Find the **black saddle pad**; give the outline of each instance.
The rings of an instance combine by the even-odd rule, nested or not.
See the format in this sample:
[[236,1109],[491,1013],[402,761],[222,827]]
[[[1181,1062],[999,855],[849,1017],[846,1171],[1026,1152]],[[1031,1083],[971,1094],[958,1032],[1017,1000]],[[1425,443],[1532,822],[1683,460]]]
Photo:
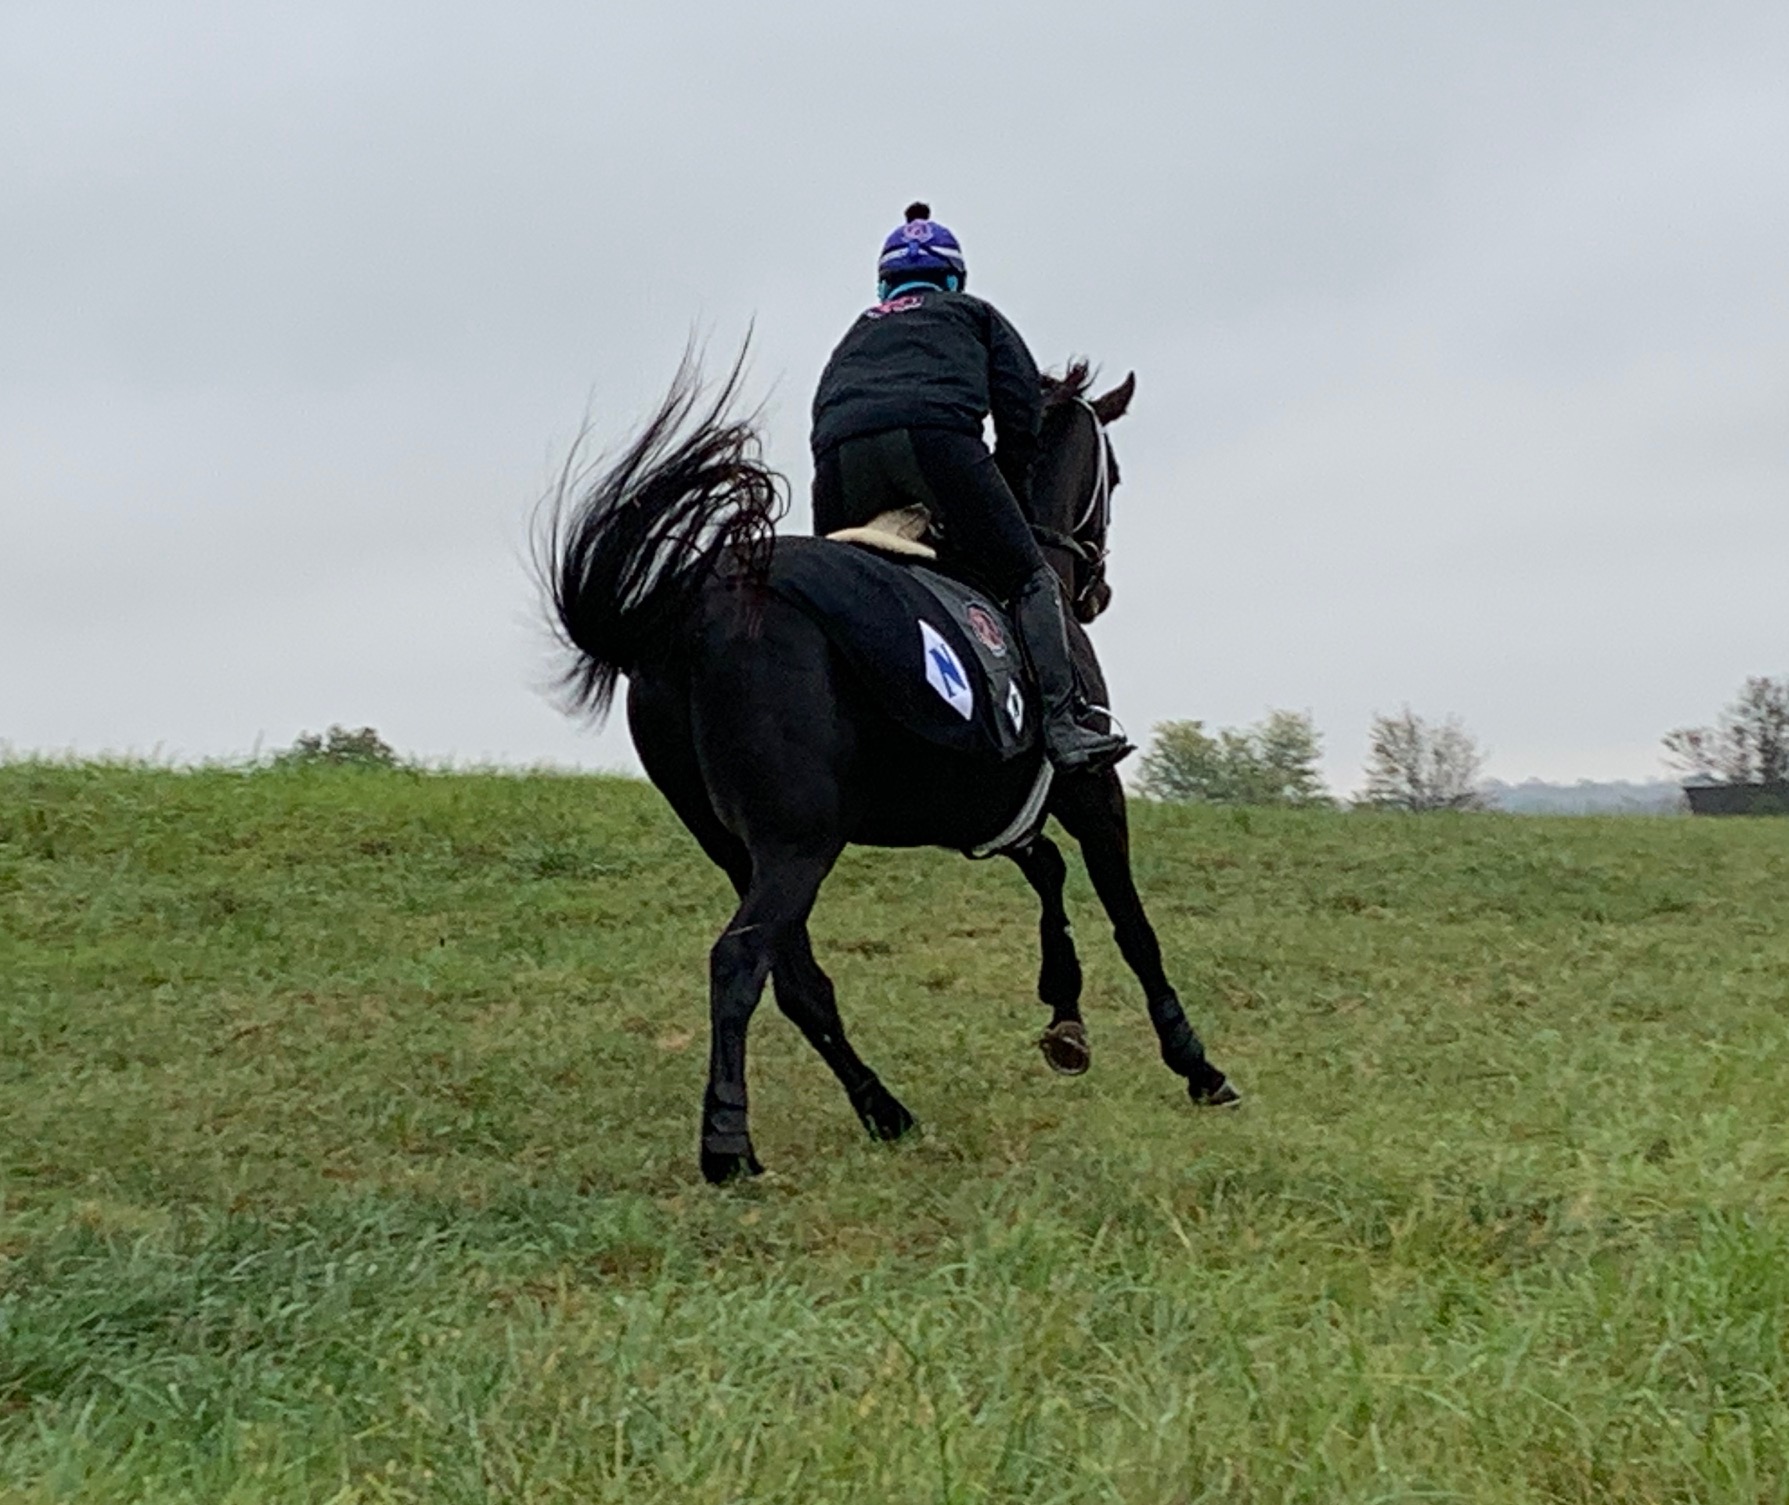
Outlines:
[[777,538],[767,585],[775,594],[808,613],[890,716],[918,736],[952,750],[1002,761],[1030,752],[1037,744],[1037,700],[1007,615],[985,593],[918,564],[901,563],[859,546],[796,536]]

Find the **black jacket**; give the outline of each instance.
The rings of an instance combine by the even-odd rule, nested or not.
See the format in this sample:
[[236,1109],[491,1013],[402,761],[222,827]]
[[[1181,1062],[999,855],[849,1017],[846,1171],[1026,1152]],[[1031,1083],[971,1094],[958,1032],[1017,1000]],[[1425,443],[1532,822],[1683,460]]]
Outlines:
[[922,287],[865,310],[829,357],[813,402],[812,448],[816,457],[851,438],[897,428],[938,427],[981,436],[984,418],[993,415],[997,464],[1015,493],[1023,498],[1037,439],[1042,403],[1037,366],[1019,334],[993,306],[971,295]]

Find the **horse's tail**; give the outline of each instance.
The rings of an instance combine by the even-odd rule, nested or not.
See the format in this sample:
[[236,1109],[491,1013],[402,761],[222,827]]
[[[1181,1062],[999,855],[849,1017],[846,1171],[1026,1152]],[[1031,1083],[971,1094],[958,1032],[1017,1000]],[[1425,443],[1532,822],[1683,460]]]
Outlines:
[[734,414],[747,351],[743,348],[711,398],[693,351],[686,353],[663,403],[634,440],[612,461],[579,468],[576,447],[535,522],[534,560],[557,635],[572,656],[562,678],[568,704],[599,718],[609,707],[618,678],[667,653],[677,641],[675,630],[711,574],[723,563],[749,575],[766,569],[775,523],[786,506],[783,479],[761,462],[757,414]]

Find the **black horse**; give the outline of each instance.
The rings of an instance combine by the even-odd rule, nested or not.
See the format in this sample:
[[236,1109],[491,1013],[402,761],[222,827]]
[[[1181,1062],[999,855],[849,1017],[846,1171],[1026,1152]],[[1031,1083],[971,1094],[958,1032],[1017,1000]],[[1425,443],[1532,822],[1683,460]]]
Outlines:
[[[740,906],[710,952],[711,1054],[700,1141],[701,1169],[711,1183],[761,1171],[748,1132],[745,1055],[748,1025],[768,978],[779,1006],[832,1068],[871,1136],[893,1141],[915,1120],[848,1043],[831,984],[812,953],[807,920],[821,885],[847,843],[974,849],[1004,830],[1030,794],[1039,768],[1034,757],[996,766],[939,748],[903,730],[870,700],[811,616],[764,589],[785,484],[762,463],[755,415],[736,417],[740,361],[708,402],[693,361],[686,358],[663,405],[625,452],[594,478],[566,473],[536,532],[536,561],[560,636],[574,655],[565,682],[572,703],[600,715],[626,674],[630,731],[647,774],[740,895]],[[1063,379],[1045,377],[1045,408],[1032,496],[1034,529],[1079,619],[1089,622],[1110,599],[1103,572],[1115,465],[1103,428],[1127,410],[1135,380],[1090,399],[1087,366],[1076,363]],[[1187,1022],[1131,876],[1125,801],[1117,774],[1110,770],[1055,779],[1047,809],[1076,840],[1125,959],[1142,984],[1165,1064],[1186,1079],[1193,1103],[1223,1106],[1240,1100]],[[1084,1071],[1090,1059],[1079,1007],[1082,976],[1062,898],[1066,868],[1058,845],[1042,833],[1013,858],[1041,899],[1039,995],[1053,1012],[1041,1046],[1057,1071]],[[1104,682],[1086,636],[1075,628],[1077,666],[1093,698],[1104,701]]]

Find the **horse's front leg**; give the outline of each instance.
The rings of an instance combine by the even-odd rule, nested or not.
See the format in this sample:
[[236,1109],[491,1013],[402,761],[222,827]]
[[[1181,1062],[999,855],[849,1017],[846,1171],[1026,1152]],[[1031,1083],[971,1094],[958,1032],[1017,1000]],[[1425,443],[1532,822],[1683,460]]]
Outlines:
[[1040,901],[1039,933],[1040,961],[1037,982],[1038,999],[1052,1009],[1052,1017],[1038,1043],[1050,1068],[1064,1075],[1085,1073],[1091,1062],[1090,1046],[1080,1008],[1083,978],[1064,901],[1066,865],[1059,848],[1047,835],[1040,834],[1026,850],[1008,854],[1024,875]]
[[1142,986],[1165,1065],[1187,1080],[1189,1097],[1198,1105],[1226,1106],[1239,1102],[1241,1096],[1207,1057],[1163,968],[1159,943],[1146,914],[1131,872],[1127,816],[1122,787],[1114,770],[1058,780],[1051,810],[1080,845],[1091,882],[1110,920],[1119,950]]

